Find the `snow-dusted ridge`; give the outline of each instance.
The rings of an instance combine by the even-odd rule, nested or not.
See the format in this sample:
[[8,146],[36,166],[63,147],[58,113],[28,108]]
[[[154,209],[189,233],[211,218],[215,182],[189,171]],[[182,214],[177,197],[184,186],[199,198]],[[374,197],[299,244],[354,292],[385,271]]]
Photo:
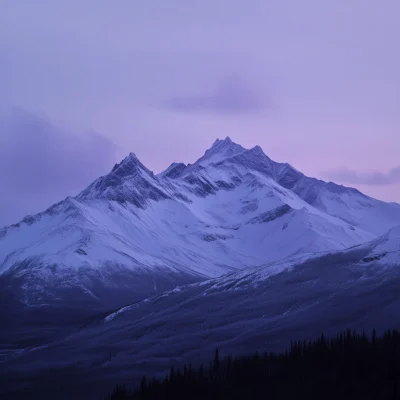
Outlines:
[[[140,381],[145,364],[151,368],[151,373],[163,375],[173,365],[183,365],[190,362],[205,363],[217,346],[223,354],[239,355],[254,352],[285,350],[293,339],[306,340],[318,337],[323,332],[329,338],[346,329],[368,332],[375,328],[379,331],[398,326],[400,322],[399,308],[400,304],[399,284],[400,280],[400,227],[395,228],[367,243],[344,250],[294,256],[258,267],[234,272],[198,283],[182,285],[136,302],[129,302],[111,312],[103,313],[83,327],[59,336],[54,340],[24,349],[16,348],[0,353],[4,357],[2,367],[13,372],[18,381],[28,385],[37,382],[38,371],[50,370],[62,378],[69,369],[77,370],[75,381],[89,376],[113,385],[116,379],[122,381],[133,379]],[[390,256],[391,264],[385,258],[370,260],[374,254],[382,254],[383,249]]]
[[393,203],[384,203],[364,195],[357,190],[307,177],[289,165],[273,162],[258,145],[248,150],[237,144],[228,137],[215,143],[198,161],[191,165],[175,163],[162,173],[155,175],[132,153],[114,167],[110,173],[97,179],[75,198],[70,197],[35,216],[29,216],[19,223],[0,231],[0,275],[15,276],[26,279],[24,288],[39,298],[48,292],[47,287],[78,287],[98,298],[93,284],[117,288],[127,283],[127,279],[116,282],[115,275],[151,276],[150,295],[161,292],[157,286],[168,281],[166,288],[175,286],[178,278],[180,283],[216,277],[236,271],[276,262],[281,259],[309,253],[340,250],[373,240],[400,222],[400,205]]
[[[104,322],[110,322],[119,315],[155,302],[160,303],[164,297],[177,296],[177,302],[186,297],[185,293],[191,293],[197,286],[200,290],[195,293],[202,296],[212,295],[216,293],[220,294],[224,292],[229,296],[229,292],[242,291],[247,291],[263,285],[271,278],[285,272],[289,272],[294,269],[313,264],[322,268],[327,264],[332,264],[332,268],[343,266],[349,270],[357,270],[363,280],[363,273],[368,267],[373,266],[374,274],[379,275],[391,268],[397,271],[400,266],[400,225],[391,229],[385,234],[372,241],[340,251],[327,251],[316,253],[303,254],[299,256],[294,256],[254,268],[250,268],[230,273],[220,277],[189,285],[183,286],[167,291],[161,295],[146,299],[140,302],[121,308],[104,318]],[[318,278],[318,269],[313,268],[314,273]]]

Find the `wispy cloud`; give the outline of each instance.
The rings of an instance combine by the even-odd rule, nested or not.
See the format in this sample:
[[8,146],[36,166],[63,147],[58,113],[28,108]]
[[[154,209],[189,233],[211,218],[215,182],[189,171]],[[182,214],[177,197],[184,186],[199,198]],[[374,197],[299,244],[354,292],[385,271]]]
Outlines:
[[194,95],[175,97],[166,103],[167,108],[177,111],[190,113],[201,112],[205,112],[217,114],[239,114],[257,111],[264,109],[268,104],[264,95],[240,80],[236,79],[227,79],[220,83],[214,90],[209,93],[203,93]]
[[29,213],[36,213],[69,195],[75,195],[93,180],[108,170],[115,160],[116,148],[110,140],[94,132],[75,134],[61,129],[46,120],[19,110],[16,109],[0,113],[0,177],[1,187],[0,210],[0,225],[12,223]]
[[388,185],[400,183],[400,166],[398,166],[393,168],[386,172],[376,171],[357,171],[344,168],[340,168],[324,172],[323,175],[329,179],[351,184],[381,185]]

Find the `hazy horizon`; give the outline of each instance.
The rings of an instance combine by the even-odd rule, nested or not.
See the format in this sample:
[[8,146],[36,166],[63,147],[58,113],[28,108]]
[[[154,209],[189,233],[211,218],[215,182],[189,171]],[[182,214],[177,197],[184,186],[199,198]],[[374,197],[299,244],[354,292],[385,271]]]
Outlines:
[[209,0],[192,3],[176,0],[167,3],[154,1],[138,4],[123,0],[117,7],[111,3],[91,0],[60,1],[56,3],[4,0],[0,6],[0,107],[18,106],[35,115],[45,116],[57,127],[56,132],[22,131],[17,134],[3,125],[0,136],[0,183],[3,191],[0,201],[0,225],[16,222],[25,215],[38,212],[69,195],[74,195],[130,152],[134,152],[149,169],[159,172],[175,161],[190,163],[199,158],[215,139],[228,136],[248,149],[258,144],[272,160],[289,163],[306,175],[354,187],[366,194],[385,201],[400,202],[400,163],[398,158],[400,123],[399,103],[400,83],[400,54],[394,50],[398,47],[400,3],[396,0],[385,0],[379,4],[360,0],[320,2],[313,0],[280,2]]

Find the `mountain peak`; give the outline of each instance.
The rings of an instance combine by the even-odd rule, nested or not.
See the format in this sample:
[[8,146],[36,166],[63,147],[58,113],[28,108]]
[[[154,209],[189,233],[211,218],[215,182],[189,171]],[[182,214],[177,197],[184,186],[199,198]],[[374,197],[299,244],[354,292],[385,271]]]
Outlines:
[[218,139],[213,143],[212,147],[208,149],[205,153],[195,164],[200,165],[204,167],[208,165],[213,163],[217,163],[226,159],[237,155],[247,150],[240,145],[232,141],[228,135],[226,138],[222,140]]
[[129,181],[131,186],[133,182],[138,182],[149,178],[154,180],[154,175],[152,171],[148,170],[139,160],[135,154],[131,152],[128,156],[123,159],[120,163],[115,164],[110,173],[104,176],[99,178],[91,184],[91,185],[78,195],[77,199],[94,198],[100,198],[106,194],[108,197],[115,198],[113,191],[121,191],[124,185]]
[[257,145],[255,146],[249,150],[252,154],[257,155],[264,155],[265,157],[265,154],[262,149],[259,145]]
[[212,148],[216,146],[220,146],[221,144],[228,145],[233,144],[237,144],[233,142],[229,136],[226,137],[226,138],[222,140],[218,138],[215,141],[212,147]]
[[135,153],[132,152],[127,156],[119,163],[115,164],[111,172],[111,174],[116,174],[120,176],[127,176],[131,174],[137,170],[137,169],[141,169],[145,171],[151,175],[151,171],[146,168],[140,161],[135,154]]

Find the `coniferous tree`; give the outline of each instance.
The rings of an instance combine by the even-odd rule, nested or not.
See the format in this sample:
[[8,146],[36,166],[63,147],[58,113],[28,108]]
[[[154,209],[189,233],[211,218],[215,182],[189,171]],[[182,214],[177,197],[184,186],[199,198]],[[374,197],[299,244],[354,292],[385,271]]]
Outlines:
[[218,348],[216,348],[215,353],[214,359],[214,363],[213,367],[216,375],[217,373],[218,375],[220,363],[219,356],[219,352]]
[[191,364],[183,366],[183,374],[171,368],[170,374],[160,383],[156,378],[149,382],[144,378],[135,392],[128,393],[124,386],[116,386],[110,398],[116,400],[130,399],[135,400],[178,400],[182,399],[207,400],[266,399],[270,400],[303,399],[342,399],[347,400],[400,399],[399,387],[400,377],[400,333],[395,330],[388,330],[379,338],[374,330],[370,340],[364,332],[360,334],[347,329],[347,331],[329,339],[322,335],[315,341],[292,341],[289,351],[280,354],[266,353],[262,355],[256,353],[252,356],[233,358],[229,356],[221,360],[218,348],[206,372],[203,366],[194,371]]

